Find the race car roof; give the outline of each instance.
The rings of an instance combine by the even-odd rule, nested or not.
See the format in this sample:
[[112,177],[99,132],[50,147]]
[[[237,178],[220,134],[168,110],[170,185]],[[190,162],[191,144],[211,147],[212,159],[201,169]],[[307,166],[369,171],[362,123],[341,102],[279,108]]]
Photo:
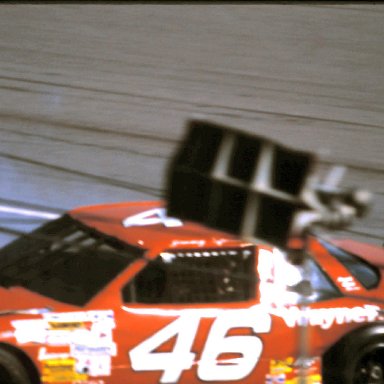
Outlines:
[[243,241],[232,235],[219,231],[211,229],[199,224],[185,221],[182,222],[165,216],[165,210],[164,205],[161,201],[143,202],[136,202],[118,203],[77,208],[69,212],[69,215],[87,226],[132,245],[149,250],[153,249],[158,250],[177,248],[223,247],[240,246],[248,245],[251,243]]

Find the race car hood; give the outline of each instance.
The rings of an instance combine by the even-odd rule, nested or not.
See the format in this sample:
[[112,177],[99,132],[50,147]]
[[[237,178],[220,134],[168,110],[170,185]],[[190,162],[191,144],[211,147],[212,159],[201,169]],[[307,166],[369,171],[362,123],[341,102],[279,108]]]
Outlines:
[[119,239],[126,243],[145,249],[168,249],[176,247],[216,247],[224,245],[230,246],[235,244],[239,245],[239,239],[226,233],[208,228],[199,224],[188,222],[182,222],[174,218],[166,217],[166,212],[162,202],[137,202],[133,203],[122,203],[84,207],[70,211],[69,215],[87,226],[95,229],[100,232]]

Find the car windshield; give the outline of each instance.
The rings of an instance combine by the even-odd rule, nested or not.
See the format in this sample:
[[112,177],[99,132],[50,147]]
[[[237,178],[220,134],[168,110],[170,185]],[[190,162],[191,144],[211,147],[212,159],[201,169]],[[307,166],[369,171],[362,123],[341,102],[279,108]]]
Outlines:
[[90,229],[67,215],[44,225],[30,234],[16,240],[0,250],[0,285],[4,287],[19,286],[53,299],[66,303],[80,306],[84,305],[130,264],[134,260],[142,254],[143,250],[132,247]]

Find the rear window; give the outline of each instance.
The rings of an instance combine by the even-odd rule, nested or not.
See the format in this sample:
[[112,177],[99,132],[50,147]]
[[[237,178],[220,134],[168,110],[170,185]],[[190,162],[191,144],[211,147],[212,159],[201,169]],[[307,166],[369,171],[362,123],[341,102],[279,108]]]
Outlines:
[[244,247],[246,248],[218,249],[172,250],[161,253],[155,261],[151,262],[136,276],[134,280],[125,286],[122,293],[124,302],[129,303],[135,302],[152,304],[167,303],[205,303],[245,301],[254,297],[255,289],[255,276],[254,247]]
[[15,241],[0,250],[0,285],[7,287],[20,286],[47,297],[66,303],[80,306],[84,305],[121,272],[136,258],[142,254],[142,250],[127,245],[84,226],[66,214],[57,220],[48,223],[30,234]]
[[378,269],[359,257],[343,250],[326,241],[321,241],[322,245],[326,248],[329,253],[336,258],[339,262],[343,264],[346,269],[350,272],[353,277],[357,280],[367,289],[372,289],[378,286],[380,279],[380,275]]

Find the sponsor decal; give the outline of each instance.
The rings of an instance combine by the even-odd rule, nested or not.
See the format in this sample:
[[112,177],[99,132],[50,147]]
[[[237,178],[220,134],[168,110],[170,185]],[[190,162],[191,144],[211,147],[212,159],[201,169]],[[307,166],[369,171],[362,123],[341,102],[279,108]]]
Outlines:
[[85,329],[89,328],[92,323],[78,322],[60,322],[54,321],[56,322],[48,322],[49,328],[49,329],[54,330],[66,330]]
[[197,240],[191,239],[193,240],[173,240],[171,244],[171,248],[172,247],[191,246],[204,247],[206,243],[206,241],[205,240],[201,240],[195,239]]
[[82,382],[83,380],[87,380],[88,376],[89,375],[78,373],[75,368],[76,360],[73,358],[67,357],[69,358],[61,358],[42,360],[42,376],[41,378],[43,383],[50,383],[67,382],[76,380]]
[[337,278],[337,282],[347,291],[351,292],[352,291],[357,291],[361,290],[356,281],[352,276],[348,276],[346,277],[339,277]]
[[289,357],[284,360],[271,360],[270,363],[269,372],[265,378],[265,384],[299,384],[304,380],[306,384],[322,384],[321,369],[321,362],[320,358],[308,358],[295,360],[293,357]]
[[287,326],[292,328],[298,326],[317,326],[322,329],[326,330],[335,325],[339,325],[353,323],[360,323],[373,322],[379,320],[383,320],[384,318],[380,313],[381,311],[380,307],[373,305],[365,305],[361,306],[356,306],[351,308],[347,307],[321,308],[309,308],[301,309],[297,306],[273,308],[271,307],[270,313],[282,317]]
[[40,348],[38,358],[42,365],[42,383],[72,382],[85,383],[102,383],[104,381],[92,380],[92,377],[111,376],[111,357],[117,355],[117,349],[116,344],[113,340],[113,331],[115,327],[114,314],[112,310],[92,311],[55,313],[49,313],[43,314],[41,319],[18,320],[10,322],[14,328],[14,336],[20,344],[31,343],[38,343],[45,346]]

